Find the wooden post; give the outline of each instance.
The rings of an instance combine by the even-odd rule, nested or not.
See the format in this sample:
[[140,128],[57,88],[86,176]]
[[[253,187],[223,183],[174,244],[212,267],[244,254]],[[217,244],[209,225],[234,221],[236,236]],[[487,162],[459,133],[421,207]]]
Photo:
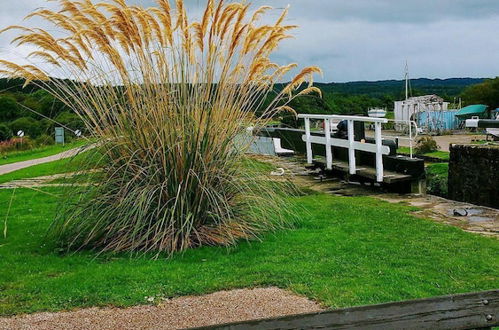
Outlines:
[[331,124],[330,119],[326,118],[325,120],[324,118],[324,125],[326,144],[326,165],[327,169],[332,169],[332,161],[333,161],[331,145]]
[[382,147],[381,122],[375,122],[375,131],[376,153],[376,174],[377,182],[383,182],[383,176],[384,168],[383,170]]
[[444,330],[459,329],[488,329],[499,324],[499,290],[490,290],[492,291],[479,292],[390,303],[341,309],[307,314],[293,315],[270,319],[262,319],[229,324],[211,326],[197,329],[240,330],[310,329],[360,329],[364,330],[393,329],[419,330],[426,329]]
[[349,150],[349,173],[352,175],[356,174],[356,160],[355,156],[354,137],[354,121],[352,120],[348,120],[348,130]]
[[305,118],[305,125],[306,141],[307,159],[307,163],[312,165],[313,161],[312,146],[311,142],[310,123],[310,118]]

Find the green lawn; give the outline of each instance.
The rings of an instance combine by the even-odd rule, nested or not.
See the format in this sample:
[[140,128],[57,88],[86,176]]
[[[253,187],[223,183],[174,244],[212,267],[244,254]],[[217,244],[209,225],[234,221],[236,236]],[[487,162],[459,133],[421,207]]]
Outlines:
[[54,174],[63,173],[75,172],[81,170],[81,161],[85,158],[84,154],[79,154],[77,156],[56,161],[37,165],[26,168],[5,174],[0,176],[0,184],[8,182],[15,180],[31,178],[50,175]]
[[429,173],[435,175],[443,176],[447,177],[448,176],[449,164],[447,163],[434,163],[427,166],[427,173]]
[[[98,257],[89,252],[80,252],[67,255],[61,254],[51,242],[44,241],[44,235],[61,200],[56,197],[26,189],[16,189],[9,217],[7,238],[0,237],[0,315],[59,310],[90,306],[128,306],[146,303],[145,296],[169,297],[205,293],[234,288],[278,286],[315,299],[330,307],[350,306],[490,289],[499,287],[499,240],[464,232],[460,229],[411,216],[409,207],[364,197],[334,197],[320,194],[294,198],[294,203],[303,206],[297,228],[267,235],[261,242],[243,242],[234,248],[208,247],[188,251],[168,259],[131,258],[127,255],[102,255]],[[13,190],[0,190],[0,230],[5,217],[8,204],[13,195]],[[63,195],[61,188],[46,188],[49,193]]]
[[100,161],[100,157],[96,155],[95,148],[91,150],[80,153],[76,156],[52,162],[36,165],[2,175],[0,175],[0,184],[15,180],[31,178],[42,176],[46,176],[61,173],[65,173],[76,172],[82,170],[82,164],[89,161],[88,157],[92,158],[92,162],[96,162]]
[[[432,157],[433,158],[437,158],[443,161],[448,161],[449,159],[450,153],[445,151],[435,151],[428,153],[422,154],[422,156]],[[410,154],[410,148],[408,147],[400,147],[397,149],[397,153],[404,154]],[[416,155],[414,148],[413,150],[413,154]]]
[[10,152],[6,154],[0,154],[0,166],[2,165],[34,159],[36,159],[54,155],[89,143],[85,140],[79,140],[74,142],[63,145],[54,145],[42,147],[24,151],[20,151]]

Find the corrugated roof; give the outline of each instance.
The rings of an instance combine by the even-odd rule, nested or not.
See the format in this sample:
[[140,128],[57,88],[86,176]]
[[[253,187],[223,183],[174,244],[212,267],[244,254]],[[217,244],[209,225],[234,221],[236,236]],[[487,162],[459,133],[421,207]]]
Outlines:
[[464,117],[479,116],[484,114],[487,109],[487,105],[482,105],[478,104],[480,105],[471,105],[463,108],[459,110],[456,114],[457,117]]

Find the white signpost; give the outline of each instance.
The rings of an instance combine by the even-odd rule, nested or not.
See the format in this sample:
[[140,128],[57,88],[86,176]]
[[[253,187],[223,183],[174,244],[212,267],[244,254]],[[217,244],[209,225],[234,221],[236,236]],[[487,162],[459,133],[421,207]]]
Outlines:
[[17,133],[17,135],[21,140],[21,147],[23,143],[23,138],[25,134],[23,130],[19,130]]

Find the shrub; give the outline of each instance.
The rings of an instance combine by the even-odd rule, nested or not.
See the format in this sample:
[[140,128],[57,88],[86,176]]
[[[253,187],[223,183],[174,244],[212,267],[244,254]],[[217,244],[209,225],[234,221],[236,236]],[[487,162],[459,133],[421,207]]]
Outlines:
[[426,171],[427,179],[427,193],[435,195],[445,197],[447,197],[448,193],[448,163],[439,163],[435,164],[429,165]]
[[54,119],[55,123],[54,122],[54,127],[63,125],[64,127],[69,128],[69,129],[74,131],[78,130],[83,131],[85,127],[85,125],[80,117],[74,113],[68,112],[62,112]]
[[41,134],[42,132],[42,126],[40,122],[33,118],[29,117],[24,117],[17,119],[10,123],[9,125],[14,134],[16,134],[20,130],[24,131],[25,135],[31,137],[31,138],[35,138]]
[[12,131],[8,126],[4,124],[0,124],[0,142],[9,140],[13,135]]
[[38,146],[52,145],[55,144],[55,141],[53,137],[49,135],[45,134],[42,134],[34,140],[34,144]]
[[430,136],[422,136],[417,142],[415,149],[416,153],[419,154],[423,154],[432,152],[436,151],[440,148],[439,147],[435,140]]
[[0,153],[5,153],[15,151],[20,151],[32,149],[34,145],[33,141],[28,137],[20,138],[16,137],[6,141],[0,142]]
[[4,96],[0,96],[0,121],[10,121],[14,119],[20,115],[20,111],[19,107],[15,98],[11,96],[6,95]]
[[[293,26],[283,25],[287,10],[271,25],[260,24],[260,17],[269,8],[263,7],[248,17],[249,4],[209,0],[201,22],[189,22],[183,0],[176,0],[177,10],[171,10],[168,0],[158,0],[158,7],[146,9],[126,5],[124,1],[109,2],[104,6],[96,6],[90,1],[69,1],[62,2],[73,9],[62,13],[44,10],[42,16],[54,21],[63,20],[68,23],[57,27],[80,27],[77,32],[66,30],[64,44],[73,44],[70,54],[61,50],[54,58],[54,48],[46,41],[36,43],[52,62],[60,66],[57,72],[66,72],[67,80],[51,80],[43,69],[26,66],[21,69],[7,62],[3,65],[15,75],[23,75],[30,79],[49,80],[46,88],[68,104],[84,119],[87,130],[99,143],[101,152],[106,159],[101,184],[88,186],[54,223],[51,232],[70,248],[94,248],[104,251],[172,252],[203,245],[230,245],[241,239],[252,239],[264,231],[280,228],[284,225],[288,209],[276,186],[264,175],[244,165],[244,152],[249,146],[236,144],[237,136],[244,133],[246,126],[262,126],[277,112],[292,111],[288,104],[298,95],[320,93],[311,85],[299,88],[321,70],[315,67],[306,68],[274,95],[274,84],[283,80],[296,65],[279,66],[271,62],[269,57]],[[271,94],[274,98],[257,118],[254,111]],[[25,32],[35,40],[51,39],[50,34]]]

